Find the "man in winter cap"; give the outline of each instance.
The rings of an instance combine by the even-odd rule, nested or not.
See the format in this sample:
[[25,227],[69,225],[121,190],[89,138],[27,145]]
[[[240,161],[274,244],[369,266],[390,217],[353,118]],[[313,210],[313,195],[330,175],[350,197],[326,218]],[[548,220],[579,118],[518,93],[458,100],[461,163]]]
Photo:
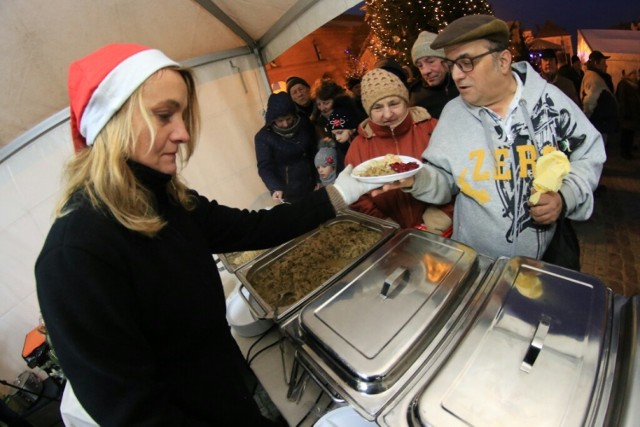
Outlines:
[[589,56],[589,60],[586,65],[586,70],[581,84],[580,93],[580,97],[583,111],[594,125],[603,135],[605,144],[607,143],[608,135],[617,132],[619,119],[618,116],[618,107],[614,94],[614,89],[611,75],[607,71],[608,66],[607,61],[611,56],[605,56],[601,51],[595,50]]
[[307,117],[310,117],[314,110],[314,103],[311,97],[310,86],[308,82],[302,78],[297,76],[291,76],[286,81],[287,92],[295,104],[298,111]]
[[450,100],[458,96],[458,91],[452,78],[448,67],[444,60],[446,58],[442,49],[432,49],[431,44],[437,35],[423,30],[419,35],[413,45],[411,53],[413,62],[420,72],[422,79],[410,87],[410,104],[414,106],[423,106],[434,118],[439,118],[445,104]]
[[[555,223],[567,217],[576,220],[587,220],[593,209],[593,192],[599,179],[605,157],[601,136],[592,126],[576,104],[554,86],[547,84],[527,62],[512,64],[512,54],[508,48],[510,31],[506,22],[489,15],[469,15],[453,21],[431,42],[430,49],[443,49],[446,59],[460,96],[447,103],[423,156],[428,162],[415,176],[395,184],[384,186],[386,190],[403,188],[421,201],[439,204],[450,201],[455,196],[453,239],[469,245],[481,253],[494,258],[501,256],[511,257],[521,255],[557,263],[565,261],[543,257],[556,229]],[[571,170],[564,178],[559,191],[543,193],[536,205],[529,205],[536,159],[556,148],[570,154]]]
[[558,73],[557,58],[555,50],[551,49],[545,49],[541,52],[540,61],[540,74],[544,79],[558,87],[564,93],[577,104],[579,105],[579,101],[572,81]]

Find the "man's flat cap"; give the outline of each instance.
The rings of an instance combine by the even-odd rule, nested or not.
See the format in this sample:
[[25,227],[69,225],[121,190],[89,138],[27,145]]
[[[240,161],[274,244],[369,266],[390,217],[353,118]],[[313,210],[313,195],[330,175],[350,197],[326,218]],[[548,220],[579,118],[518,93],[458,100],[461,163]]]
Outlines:
[[431,49],[437,49],[461,43],[482,39],[508,44],[510,33],[508,26],[505,22],[491,15],[469,15],[458,19],[449,24],[436,38],[431,45]]

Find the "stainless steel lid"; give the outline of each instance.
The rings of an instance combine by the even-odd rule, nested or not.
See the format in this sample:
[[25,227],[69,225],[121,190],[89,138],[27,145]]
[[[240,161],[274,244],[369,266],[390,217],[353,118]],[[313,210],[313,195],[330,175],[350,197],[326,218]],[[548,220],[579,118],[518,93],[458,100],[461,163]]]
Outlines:
[[421,231],[409,229],[400,231],[321,295],[305,306],[300,313],[301,332],[305,343],[324,356],[325,361],[354,389],[366,393],[379,393],[392,386],[440,331],[454,308],[461,292],[475,273],[476,253],[468,247]]
[[399,403],[380,419],[382,425],[404,425],[397,420],[413,419],[412,425],[449,426],[575,426],[590,425],[605,375],[613,304],[610,290],[593,277],[525,258],[499,259],[486,280],[494,285],[479,315],[468,330],[464,339],[454,351],[415,377],[423,377],[406,397],[405,403]]

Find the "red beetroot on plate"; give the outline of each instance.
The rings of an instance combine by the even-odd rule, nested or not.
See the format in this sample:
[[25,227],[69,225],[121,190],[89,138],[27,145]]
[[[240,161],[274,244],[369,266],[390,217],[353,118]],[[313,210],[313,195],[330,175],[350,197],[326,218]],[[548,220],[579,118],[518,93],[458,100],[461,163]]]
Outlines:
[[409,162],[407,163],[398,162],[388,165],[392,169],[397,173],[407,172],[418,168],[420,166],[415,162]]

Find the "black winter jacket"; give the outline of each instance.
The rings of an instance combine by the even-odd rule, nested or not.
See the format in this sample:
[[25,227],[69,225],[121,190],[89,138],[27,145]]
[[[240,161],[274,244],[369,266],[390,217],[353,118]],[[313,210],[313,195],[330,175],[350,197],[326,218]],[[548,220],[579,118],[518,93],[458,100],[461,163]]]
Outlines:
[[294,201],[314,190],[318,177],[314,162],[314,158],[317,151],[317,144],[314,127],[308,118],[301,116],[297,131],[291,138],[286,138],[276,133],[270,125],[265,125],[255,136],[255,145],[258,173],[270,193],[277,191],[283,191],[285,200]]
[[53,224],[35,266],[38,296],[43,317],[62,367],[84,409],[102,426],[165,426],[261,425],[266,424],[241,379],[246,363],[230,332],[226,319],[225,295],[212,254],[273,247],[314,228],[336,214],[324,189],[316,191],[299,204],[283,205],[259,212],[229,208],[197,195],[198,207],[190,213],[171,200],[165,190],[171,177],[140,165],[132,164],[136,176],[156,197],[158,210],[168,223],[156,237],[150,238],[127,229],[108,214],[95,210],[81,194],[73,199],[74,210]]

